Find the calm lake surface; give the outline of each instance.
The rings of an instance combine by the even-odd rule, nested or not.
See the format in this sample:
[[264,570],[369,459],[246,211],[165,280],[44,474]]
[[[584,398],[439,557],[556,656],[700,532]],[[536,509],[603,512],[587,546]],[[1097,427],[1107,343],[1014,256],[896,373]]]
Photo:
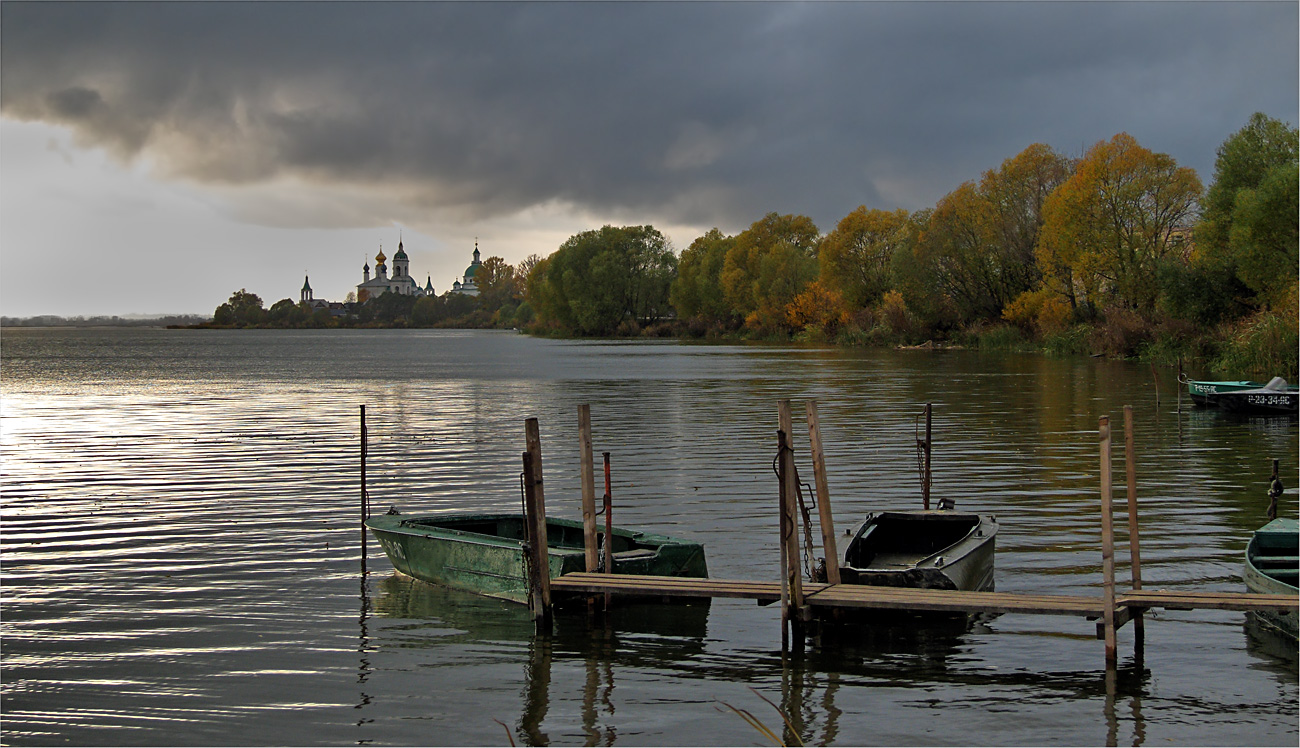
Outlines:
[[[851,745],[1297,745],[1297,651],[1236,612],[1149,613],[1144,659],[1135,660],[1131,625],[1119,631],[1120,670],[1109,690],[1094,624],[1083,619],[1005,614],[956,631],[895,625],[865,629],[857,640],[782,658],[779,607],[724,600],[697,606],[622,606],[608,631],[561,614],[553,637],[535,637],[526,609],[397,577],[373,539],[363,575],[359,527],[358,406],[365,404],[370,435],[369,492],[376,510],[517,509],[525,418],[541,419],[549,515],[579,517],[577,406],[591,404],[595,452],[612,451],[615,524],[701,540],[716,578],[778,578],[775,454],[777,399],[818,400],[839,533],[871,510],[920,507],[915,438],[923,403],[934,402],[934,493],[999,519],[996,589],[1009,592],[1099,595],[1101,574],[1097,417],[1113,418],[1118,505],[1123,508],[1123,405],[1135,406],[1144,586],[1177,590],[1239,591],[1243,546],[1264,517],[1270,457],[1282,460],[1284,516],[1296,516],[1297,421],[1246,418],[1176,407],[1174,374],[1127,363],[971,352],[882,351],[540,340],[502,331],[247,331],[6,329],[0,339],[0,445],[3,451],[3,743],[14,745],[509,745],[748,745],[766,741],[727,704],[781,732],[783,720],[759,695],[780,706],[803,742]],[[806,437],[795,429],[797,460],[809,476]],[[1127,549],[1119,550],[1121,579],[1127,579]]]

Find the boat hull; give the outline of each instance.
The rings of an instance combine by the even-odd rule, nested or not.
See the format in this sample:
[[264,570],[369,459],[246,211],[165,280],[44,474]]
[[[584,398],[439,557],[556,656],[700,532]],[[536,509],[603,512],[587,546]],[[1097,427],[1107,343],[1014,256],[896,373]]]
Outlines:
[[[1300,527],[1296,520],[1280,519],[1271,522],[1256,532],[1247,547],[1243,575],[1248,590],[1252,593],[1294,595],[1300,594],[1296,583],[1300,570],[1300,561],[1297,557],[1300,552]],[[1272,611],[1260,611],[1256,613],[1260,620],[1292,638],[1297,639],[1297,613],[1295,608],[1284,612]]]
[[[505,514],[463,514],[416,516],[390,514],[374,516],[365,521],[397,571],[422,581],[525,604],[528,596],[522,516]],[[708,577],[703,545],[654,534],[615,528],[613,532],[613,571],[618,574]],[[585,570],[582,523],[570,520],[547,518],[548,547],[547,570],[549,578]]]
[[841,581],[850,584],[946,590],[987,591],[994,590],[994,558],[998,523],[993,517],[948,511],[918,511],[914,512],[884,512],[870,515],[852,534],[853,538],[846,547],[840,565]]
[[1300,412],[1300,393],[1293,391],[1273,391],[1262,389],[1253,389],[1218,394],[1215,398],[1218,407],[1229,412],[1258,415],[1295,415]]
[[1189,395],[1195,405],[1206,407],[1218,407],[1218,401],[1217,396],[1223,393],[1262,388],[1265,383],[1245,380],[1227,381],[1216,381],[1184,380],[1187,386]]

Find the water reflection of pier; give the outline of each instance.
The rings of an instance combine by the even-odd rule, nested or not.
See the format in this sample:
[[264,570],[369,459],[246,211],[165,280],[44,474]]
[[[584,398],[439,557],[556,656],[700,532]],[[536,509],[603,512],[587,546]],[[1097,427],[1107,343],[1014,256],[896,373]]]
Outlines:
[[[508,729],[520,745],[544,745],[571,740],[578,729],[584,746],[614,746],[620,737],[616,693],[643,681],[647,670],[665,674],[667,682],[677,677],[754,686],[781,709],[780,716],[756,699],[742,705],[790,743],[829,744],[843,737],[845,712],[839,704],[852,689],[975,686],[990,692],[1028,690],[1101,703],[1107,745],[1116,745],[1129,729],[1132,745],[1142,744],[1145,728],[1142,706],[1150,675],[1141,662],[1127,662],[1115,670],[1067,672],[1003,672],[968,667],[965,656],[971,634],[988,633],[981,622],[900,620],[885,624],[850,625],[837,632],[832,646],[812,648],[806,652],[750,651],[720,657],[706,646],[710,604],[630,604],[610,611],[609,626],[593,627],[583,611],[558,612],[552,635],[538,635],[526,610],[467,593],[436,587],[397,574],[381,581],[373,605],[374,616],[434,621],[440,631],[455,630],[467,641],[514,642],[526,650],[518,718]],[[553,705],[580,698],[579,724],[554,723]],[[580,664],[582,679],[564,678],[557,673],[570,672]],[[767,690],[779,682],[780,696]],[[408,637],[401,646],[416,646]]]

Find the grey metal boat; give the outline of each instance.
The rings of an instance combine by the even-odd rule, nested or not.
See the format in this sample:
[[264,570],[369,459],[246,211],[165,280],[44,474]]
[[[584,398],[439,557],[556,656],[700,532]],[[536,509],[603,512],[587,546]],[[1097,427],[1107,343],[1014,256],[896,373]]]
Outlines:
[[852,538],[845,546],[840,565],[841,582],[854,584],[945,590],[989,591],[994,589],[994,550],[998,526],[995,517],[947,510],[919,510],[915,511],[887,511],[869,514],[864,521],[850,532]]

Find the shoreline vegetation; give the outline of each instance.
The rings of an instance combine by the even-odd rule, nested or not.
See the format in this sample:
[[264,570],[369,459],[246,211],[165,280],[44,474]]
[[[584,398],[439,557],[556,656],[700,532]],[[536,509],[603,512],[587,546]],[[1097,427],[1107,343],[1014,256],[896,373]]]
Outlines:
[[824,235],[808,216],[771,212],[734,236],[712,228],[678,255],[654,226],[607,226],[573,235],[548,257],[531,256],[516,266],[488,257],[476,277],[479,296],[414,297],[389,293],[331,311],[284,299],[265,309],[260,297],[241,289],[216,309],[211,321],[179,325],[196,328],[514,328],[539,336],[563,338],[677,338],[689,341],[829,344],[847,347],[971,348],[988,351],[1101,356],[1202,370],[1221,378],[1300,378],[1300,232],[1297,217],[1300,187],[1297,129],[1259,113],[1218,148],[1213,182],[1205,190],[1194,171],[1120,133],[1074,158],[1037,143],[952,191],[932,207],[915,211],[857,208]]

